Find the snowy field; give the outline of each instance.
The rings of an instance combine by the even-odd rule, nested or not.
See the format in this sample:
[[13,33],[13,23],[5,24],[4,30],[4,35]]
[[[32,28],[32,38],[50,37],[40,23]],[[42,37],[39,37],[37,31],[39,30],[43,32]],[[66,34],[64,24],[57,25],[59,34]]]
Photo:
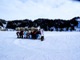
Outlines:
[[8,31],[7,33],[7,31],[3,32],[0,31],[0,60],[80,60],[80,32],[46,32],[44,33],[45,39],[44,41],[37,40],[25,39],[17,39],[16,36],[16,32],[12,32]]

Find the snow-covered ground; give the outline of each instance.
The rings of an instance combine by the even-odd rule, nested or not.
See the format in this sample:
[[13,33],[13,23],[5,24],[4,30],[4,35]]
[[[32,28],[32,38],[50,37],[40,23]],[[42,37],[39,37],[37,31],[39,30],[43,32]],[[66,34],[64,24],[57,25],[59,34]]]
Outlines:
[[45,40],[43,41],[38,40],[24,39],[17,39],[16,36],[16,32],[12,32],[8,31],[2,32],[0,30],[0,60],[80,60],[80,32],[46,32],[44,33],[45,37]]

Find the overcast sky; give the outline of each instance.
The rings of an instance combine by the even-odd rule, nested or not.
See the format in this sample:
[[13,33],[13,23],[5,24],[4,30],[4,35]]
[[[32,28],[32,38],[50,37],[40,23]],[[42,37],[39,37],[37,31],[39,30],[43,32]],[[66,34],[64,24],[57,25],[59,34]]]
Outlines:
[[29,19],[33,19],[32,20],[39,18],[43,18],[56,19],[60,18],[63,19],[70,19],[76,16],[80,16],[80,3],[76,2],[73,2],[69,0],[0,0],[0,18],[3,19],[8,20],[23,19],[27,19],[25,18]]

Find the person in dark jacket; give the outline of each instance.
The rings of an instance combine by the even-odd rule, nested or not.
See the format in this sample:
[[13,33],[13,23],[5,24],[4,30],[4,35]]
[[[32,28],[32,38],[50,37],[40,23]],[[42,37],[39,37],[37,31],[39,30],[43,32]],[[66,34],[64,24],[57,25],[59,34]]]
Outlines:
[[36,37],[38,39],[39,39],[41,34],[40,30],[37,30]]
[[20,31],[18,31],[16,32],[17,38],[20,38]]
[[20,33],[20,38],[23,38],[23,30],[21,30]]

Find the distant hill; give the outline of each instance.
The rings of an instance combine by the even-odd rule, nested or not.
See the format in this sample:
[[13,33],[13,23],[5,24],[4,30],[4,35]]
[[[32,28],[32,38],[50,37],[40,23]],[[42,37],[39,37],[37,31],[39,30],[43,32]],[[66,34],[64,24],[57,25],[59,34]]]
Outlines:
[[7,21],[3,19],[0,19],[0,26],[4,28],[5,29],[13,29],[14,30],[19,27],[29,27],[27,28],[33,27],[37,27],[35,28],[39,27],[45,30],[46,31],[71,31],[76,30],[76,28],[80,29],[80,17],[75,17],[69,20],[57,19],[48,19],[40,18],[36,19],[33,21],[28,19],[18,20]]

